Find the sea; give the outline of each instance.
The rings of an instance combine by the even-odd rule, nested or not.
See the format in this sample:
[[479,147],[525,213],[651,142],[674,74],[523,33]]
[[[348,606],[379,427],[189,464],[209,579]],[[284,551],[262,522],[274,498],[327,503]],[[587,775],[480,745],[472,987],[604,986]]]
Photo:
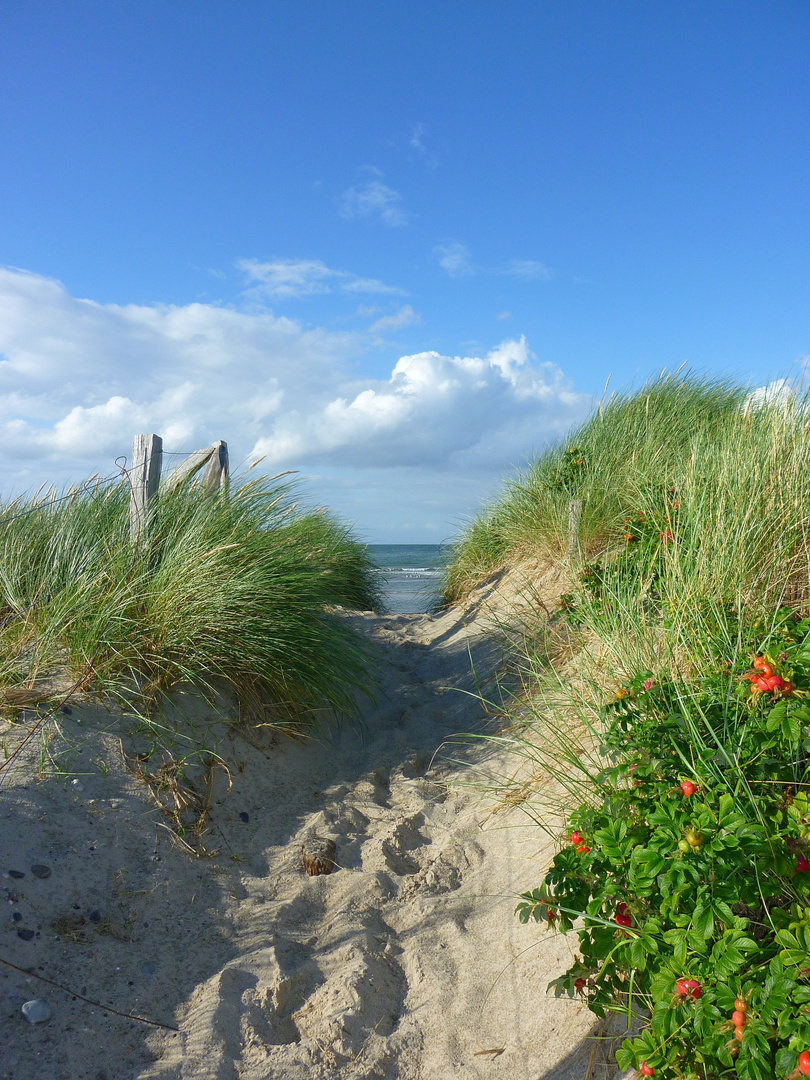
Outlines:
[[381,577],[384,610],[389,613],[427,613],[436,609],[440,599],[443,569],[451,553],[449,545],[413,544],[372,544],[367,547]]

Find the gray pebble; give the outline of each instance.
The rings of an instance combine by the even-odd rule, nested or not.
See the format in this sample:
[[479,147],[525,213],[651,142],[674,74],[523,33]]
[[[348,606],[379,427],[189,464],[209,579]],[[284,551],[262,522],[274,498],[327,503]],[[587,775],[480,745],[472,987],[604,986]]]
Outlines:
[[25,877],[25,873],[17,870],[8,870],[9,876],[15,879],[21,879]]
[[245,823],[249,823],[249,813],[242,811],[239,815],[241,821]]
[[52,871],[48,866],[41,864],[35,864],[31,866],[31,873],[36,877],[40,879],[45,879],[51,876]]
[[51,1011],[49,1005],[44,999],[39,998],[30,1000],[24,1003],[21,1008],[22,1014],[29,1023],[34,1024],[45,1022],[51,1017]]
[[88,917],[91,922],[96,923],[101,922],[101,914],[98,909],[94,909],[90,911]]
[[28,941],[32,940],[35,936],[35,931],[26,928],[22,928],[17,930],[17,936],[24,941]]

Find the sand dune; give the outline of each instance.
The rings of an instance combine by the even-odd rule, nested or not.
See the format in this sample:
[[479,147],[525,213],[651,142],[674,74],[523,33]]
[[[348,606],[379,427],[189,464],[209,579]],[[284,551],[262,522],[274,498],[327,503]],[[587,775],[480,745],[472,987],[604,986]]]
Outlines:
[[[509,761],[445,743],[453,733],[485,730],[486,718],[474,692],[471,657],[479,680],[495,669],[499,650],[469,610],[437,616],[350,615],[380,647],[380,693],[365,709],[366,734],[347,731],[325,742],[245,741],[198,699],[177,702],[216,745],[232,776],[218,768],[204,846],[216,856],[196,858],[178,847],[151,792],[124,764],[138,750],[137,740],[120,739],[122,721],[94,704],[76,705],[47,750],[61,759],[66,776],[35,781],[39,752],[34,739],[2,778],[3,959],[117,1010],[179,1028],[177,1032],[106,1012],[45,983],[0,965],[0,1077],[21,1080],[261,1080],[319,1078],[574,1080],[605,1075],[606,1047],[594,1040],[594,1019],[581,1003],[547,996],[546,982],[567,967],[573,942],[515,920],[516,895],[539,881],[552,853],[547,839],[519,810],[494,815],[465,778],[509,770]],[[309,877],[302,870],[301,845],[314,835],[336,841],[336,865],[332,874]],[[42,996],[53,1010],[49,1022],[33,1027],[19,1013],[23,1000]],[[6,728],[3,740],[12,748],[27,722]],[[46,880],[29,872],[35,863],[52,869]],[[36,932],[27,942],[16,934],[20,928]]]

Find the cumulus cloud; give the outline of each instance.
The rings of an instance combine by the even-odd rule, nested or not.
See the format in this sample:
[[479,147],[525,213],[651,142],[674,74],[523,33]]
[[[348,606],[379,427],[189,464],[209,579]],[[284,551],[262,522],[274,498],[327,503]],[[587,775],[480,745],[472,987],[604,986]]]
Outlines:
[[[366,334],[307,329],[292,319],[207,305],[112,305],[72,297],[60,283],[30,273],[0,269],[0,454],[4,496],[35,488],[43,482],[76,482],[94,471],[111,472],[115,457],[129,453],[134,433],[153,431],[163,436],[167,451],[191,451],[222,437],[228,441],[234,466],[265,453],[269,469],[298,468],[341,479],[339,507],[361,507],[369,529],[379,522],[395,523],[402,506],[426,505],[455,492],[445,520],[458,519],[473,509],[466,500],[510,466],[583,417],[590,404],[553,364],[537,362],[524,339],[508,340],[482,355],[450,356],[430,351],[400,357],[386,379],[358,374],[372,339]],[[415,324],[418,316],[409,305],[378,321],[377,330]],[[363,502],[368,470],[374,470],[375,486],[390,476],[390,498]],[[332,505],[330,481],[315,497]],[[455,475],[457,484],[440,480],[439,475]],[[405,499],[402,484],[411,485]]]
[[351,187],[343,193],[340,202],[341,213],[347,219],[377,216],[389,227],[401,227],[407,223],[408,215],[403,211],[401,194],[383,183],[378,179],[371,179],[361,185]]
[[427,152],[426,147],[423,141],[424,127],[422,123],[418,123],[413,127],[409,142],[410,147],[424,154]]
[[514,259],[501,266],[491,267],[482,267],[476,264],[468,247],[459,241],[448,241],[434,246],[433,253],[438,259],[440,265],[451,278],[459,278],[471,276],[479,273],[503,275],[515,277],[528,281],[550,281],[553,273],[542,263],[536,260],[524,259]]
[[422,320],[420,315],[409,305],[405,305],[398,310],[395,314],[384,316],[379,319],[369,328],[371,332],[381,332],[385,330],[391,330],[403,328],[410,325],[416,325],[421,324]]
[[552,273],[545,265],[538,261],[525,259],[512,259],[496,272],[506,275],[518,277],[525,280],[536,280],[547,281],[551,280]]
[[0,429],[5,428],[4,456],[33,463],[63,461],[66,468],[127,452],[130,432],[155,430],[176,448],[192,449],[237,430],[242,446],[260,436],[268,417],[281,407],[305,401],[312,383],[333,383],[347,359],[363,349],[359,335],[304,329],[294,320],[198,304],[182,306],[103,305],[71,297],[59,283],[32,274],[0,269]]
[[432,351],[400,357],[387,381],[369,381],[352,396],[341,394],[307,412],[282,413],[273,419],[269,431],[253,448],[278,467],[293,458],[359,467],[367,463],[435,467],[502,467],[523,457],[584,415],[589,400],[573,391],[560,370],[552,364],[536,362],[523,338],[504,342],[485,356],[448,357]]
[[796,395],[794,390],[787,379],[779,379],[756,389],[749,394],[742,409],[746,413],[756,412],[763,408],[770,408],[787,410],[796,400]]
[[237,264],[249,285],[247,294],[255,296],[259,294],[269,299],[300,298],[337,291],[351,293],[407,295],[404,290],[396,286],[391,286],[372,278],[363,278],[349,272],[331,269],[319,260],[280,260],[262,261],[255,259],[241,259]]
[[449,241],[442,244],[436,245],[433,250],[441,266],[450,277],[457,278],[474,275],[477,271],[477,267],[473,263],[469,249],[463,244],[457,241]]

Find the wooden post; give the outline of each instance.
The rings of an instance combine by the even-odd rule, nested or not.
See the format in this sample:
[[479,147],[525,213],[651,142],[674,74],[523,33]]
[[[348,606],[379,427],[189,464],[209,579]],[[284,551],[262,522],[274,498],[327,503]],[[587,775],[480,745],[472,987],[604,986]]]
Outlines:
[[216,491],[227,481],[229,473],[229,459],[227,443],[221,440],[212,445],[212,452],[202,482],[203,488],[210,492]]
[[131,540],[136,544],[145,533],[148,525],[149,508],[157,493],[160,478],[162,455],[162,438],[154,434],[139,434],[134,437],[132,461],[130,472],[131,493],[130,508],[130,530]]
[[190,454],[168,477],[165,483],[165,490],[172,491],[189,479],[205,465],[207,466],[202,482],[203,488],[210,492],[216,491],[229,476],[229,461],[227,443],[221,440],[207,447]]
[[580,497],[570,500],[569,507],[568,532],[568,552],[569,566],[573,567],[579,555],[579,529],[583,506],[583,501]]

